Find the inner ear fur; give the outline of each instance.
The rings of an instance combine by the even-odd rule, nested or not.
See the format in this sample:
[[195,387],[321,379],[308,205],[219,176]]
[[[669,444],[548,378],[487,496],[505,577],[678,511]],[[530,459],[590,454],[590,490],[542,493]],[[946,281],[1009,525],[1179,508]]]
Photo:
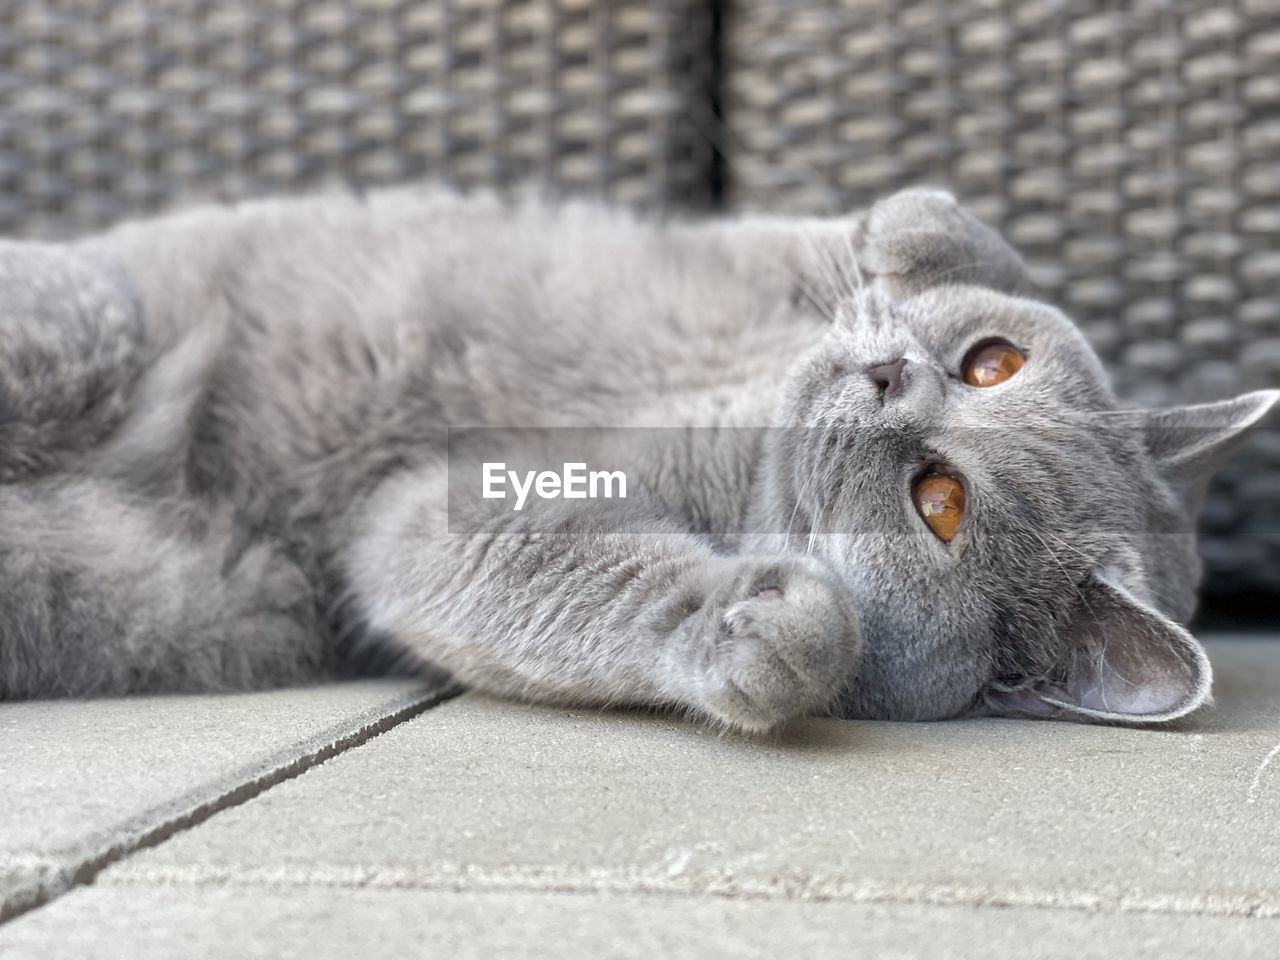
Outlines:
[[1188,714],[1211,701],[1212,669],[1201,644],[1185,629],[1121,587],[1096,576],[1083,585],[1068,632],[1065,657],[1050,677],[1034,686],[994,690],[988,697],[997,705],[1009,710],[1043,716],[1068,716],[1135,723],[1153,723],[1171,720]]

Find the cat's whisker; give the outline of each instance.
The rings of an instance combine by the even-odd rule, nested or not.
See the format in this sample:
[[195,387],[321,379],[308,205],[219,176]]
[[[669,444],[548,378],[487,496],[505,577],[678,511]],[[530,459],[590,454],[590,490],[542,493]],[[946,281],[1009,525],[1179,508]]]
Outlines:
[[816,293],[796,274],[792,280],[796,287],[809,303],[829,322],[834,323],[836,316],[834,308],[820,300]]
[[1069,552],[1073,553],[1082,560],[1091,565],[1093,561],[1083,552],[1076,548],[1066,541],[1049,531],[1044,531],[1044,536],[1048,536],[1051,539],[1061,548]]
[[795,505],[789,519],[784,535],[784,542],[789,542],[791,534],[794,524],[799,512],[801,498],[797,497]]
[[807,482],[798,493],[795,506],[792,512],[786,533],[786,542],[790,544],[790,537],[794,523],[798,515],[802,502],[811,499],[811,493]]
[[862,293],[867,286],[863,272],[859,264],[852,231],[848,231],[843,234],[845,246],[848,252],[846,272],[852,275],[854,293]]
[[[857,263],[852,241],[853,224],[850,220],[847,229],[839,229],[839,243],[825,252],[829,260],[829,268],[833,278],[833,288],[838,292],[842,291],[844,296],[857,296],[865,287],[860,268]],[[848,253],[847,257],[840,254],[842,250]]]
[[[840,244],[824,246],[819,254],[826,269],[833,289],[839,298],[856,293],[857,287],[849,270],[849,266],[845,258],[840,255]],[[811,248],[817,246],[811,231],[807,235]],[[846,232],[842,231],[841,241]]]
[[968,271],[987,266],[998,265],[998,261],[987,258],[953,264],[944,269],[940,269],[921,274],[921,285],[931,286],[948,277],[958,273]]
[[[1076,597],[1083,605],[1090,617],[1096,619],[1097,615],[1086,593],[1075,579],[1068,576],[1064,567],[1064,575],[1070,584],[1072,590]],[[1091,569],[1094,565],[1094,561],[1086,555],[1055,535],[1046,531],[1047,535],[1059,546],[1075,554]],[[1037,538],[1044,545],[1046,550],[1057,560],[1048,544],[1037,534]]]
[[816,268],[821,275],[819,279],[827,285],[837,301],[840,297],[840,292],[844,285],[837,263],[829,248],[818,242],[815,229],[802,229],[799,234],[807,249]]
[[836,316],[835,306],[809,283],[807,277],[798,269],[788,265],[768,264],[768,268],[776,271],[828,322],[834,323]]
[[[1141,429],[1146,421],[1143,410],[1132,409],[1116,410],[1080,411],[1074,413],[1070,418],[1071,422],[1086,425],[1095,420],[1108,417],[1119,418],[1126,418],[1132,420],[1135,429]],[[1116,424],[1113,419],[1111,425]]]

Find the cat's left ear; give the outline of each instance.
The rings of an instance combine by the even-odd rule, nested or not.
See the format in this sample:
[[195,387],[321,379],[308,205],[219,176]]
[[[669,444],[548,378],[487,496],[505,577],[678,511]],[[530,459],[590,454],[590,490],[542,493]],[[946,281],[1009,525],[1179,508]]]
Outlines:
[[1209,702],[1212,679],[1211,666],[1201,645],[1187,630],[1113,583],[1095,575],[1083,585],[1068,634],[1067,655],[1051,677],[1031,687],[994,688],[986,694],[990,703],[1004,712],[1144,723],[1161,722],[1180,717]]
[[1142,412],[1145,445],[1162,476],[1179,495],[1184,505],[1193,517],[1199,512],[1209,480],[1246,436],[1280,400],[1280,390],[1261,390],[1220,402]]

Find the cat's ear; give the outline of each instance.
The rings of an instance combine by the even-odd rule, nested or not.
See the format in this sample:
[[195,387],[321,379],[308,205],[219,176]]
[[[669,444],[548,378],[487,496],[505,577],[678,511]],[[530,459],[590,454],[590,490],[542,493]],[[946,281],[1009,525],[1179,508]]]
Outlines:
[[1095,575],[1083,585],[1068,634],[1065,658],[1052,677],[1031,687],[997,688],[987,693],[992,705],[1006,711],[1045,716],[1075,717],[1141,723],[1165,721],[1180,717],[1210,701],[1212,670],[1202,646],[1187,630],[1116,585]]
[[1280,390],[1261,390],[1220,402],[1147,411],[1142,414],[1145,445],[1163,477],[1179,495],[1192,516],[1199,512],[1209,480],[1246,436],[1280,400]]

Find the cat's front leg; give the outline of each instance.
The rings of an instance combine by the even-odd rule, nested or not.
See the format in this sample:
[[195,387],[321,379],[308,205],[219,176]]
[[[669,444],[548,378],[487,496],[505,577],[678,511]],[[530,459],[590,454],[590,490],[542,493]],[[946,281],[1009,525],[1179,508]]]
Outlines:
[[649,513],[633,499],[624,507],[596,510],[560,503],[520,513],[509,511],[461,519],[447,514],[443,471],[428,471],[387,481],[356,524],[359,531],[344,564],[358,606],[375,633],[386,636],[422,662],[443,669],[469,687],[523,700],[598,705],[661,706],[687,710],[734,729],[762,732],[790,718],[827,709],[855,668],[862,648],[858,620],[847,591],[822,563],[806,557],[717,556],[706,543]]
[[795,302],[808,301],[829,317],[840,301],[870,286],[898,300],[943,284],[970,284],[1025,296],[1034,288],[1022,259],[997,232],[964,208],[950,193],[941,190],[909,189],[890,195],[863,212],[834,217],[750,217],[692,229],[717,238],[732,267],[729,273],[737,283],[752,288],[760,302],[771,302],[786,294]]
[[824,710],[855,668],[861,653],[861,633],[855,609],[847,591],[823,565],[807,557],[748,557],[722,561],[708,571],[716,583],[685,652],[685,683],[693,693],[692,703],[703,713],[730,726],[750,731],[763,731],[790,717]]
[[859,221],[855,246],[862,274],[893,297],[906,297],[938,285],[971,284],[1020,295],[1029,293],[1032,284],[1023,261],[998,232],[975,217],[946,190],[911,189],[898,192],[874,204]]

